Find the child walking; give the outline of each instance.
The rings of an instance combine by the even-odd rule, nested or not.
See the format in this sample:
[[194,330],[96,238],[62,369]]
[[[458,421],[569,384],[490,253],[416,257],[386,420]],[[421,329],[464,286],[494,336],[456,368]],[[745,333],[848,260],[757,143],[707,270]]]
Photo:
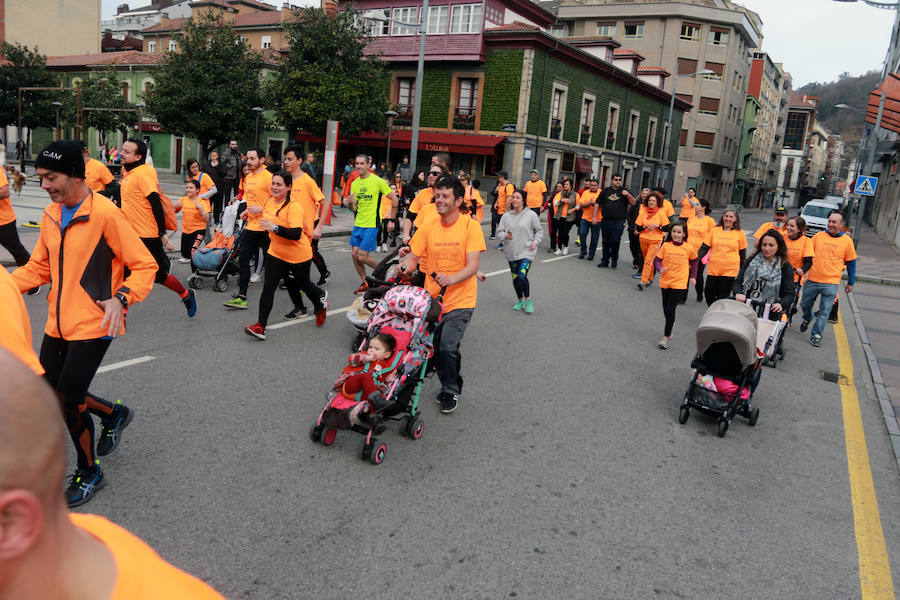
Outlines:
[[655,268],[660,274],[660,284],[665,322],[664,335],[658,343],[659,348],[664,349],[668,348],[674,323],[677,306],[685,301],[687,297],[688,286],[696,284],[697,268],[697,250],[691,245],[687,243],[687,233],[686,226],[681,223],[676,223],[671,226],[669,233],[669,241],[662,243],[654,259]]

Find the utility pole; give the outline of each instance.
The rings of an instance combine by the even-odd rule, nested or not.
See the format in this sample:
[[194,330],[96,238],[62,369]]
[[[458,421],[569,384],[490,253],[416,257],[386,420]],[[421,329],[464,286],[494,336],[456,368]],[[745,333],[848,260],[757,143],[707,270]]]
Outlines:
[[[881,97],[874,127],[868,138],[867,159],[866,157],[865,171],[860,173],[864,175],[871,175],[874,165],[874,161],[877,144],[877,135],[881,125],[886,96],[886,91],[882,90]],[[867,201],[866,196],[860,196],[855,223],[853,230],[853,239],[858,247],[861,227]]]

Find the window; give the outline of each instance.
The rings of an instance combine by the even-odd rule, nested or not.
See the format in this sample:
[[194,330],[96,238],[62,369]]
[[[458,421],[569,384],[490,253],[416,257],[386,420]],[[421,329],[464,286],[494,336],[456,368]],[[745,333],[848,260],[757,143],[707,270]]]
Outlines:
[[713,73],[705,74],[702,77],[707,80],[721,81],[723,75],[725,64],[712,62],[707,61],[704,68],[713,71]]
[[688,130],[684,129],[682,129],[680,133],[679,144],[681,146],[685,146],[686,144],[688,134]]
[[713,145],[715,137],[715,134],[710,132],[704,132],[696,131],[694,139],[694,147],[697,148],[707,149],[711,149]]
[[417,33],[417,27],[413,26],[402,25],[395,21],[400,21],[406,23],[418,23],[417,7],[406,7],[402,8],[393,8],[391,17],[396,20],[391,22],[391,36],[414,35]]
[[647,142],[645,150],[645,155],[653,157],[655,142],[657,122],[656,118],[650,116],[648,124],[647,138]]
[[590,144],[591,138],[592,122],[593,124],[595,99],[592,97],[584,96],[581,114],[581,118],[579,140],[580,144]]
[[624,26],[624,39],[639,39],[643,38],[644,30],[644,23],[640,22],[630,23],[626,22]]
[[728,46],[728,41],[729,31],[728,29],[712,26],[710,29],[708,40],[709,45],[724,46]]
[[415,90],[415,78],[411,77],[401,77],[397,79],[397,111],[399,114],[394,120],[394,125],[402,125],[409,126],[412,122],[412,109]]
[[697,67],[698,63],[697,60],[690,59],[684,58],[678,58],[676,67],[678,75],[688,75],[697,72]]
[[688,94],[682,94],[676,93],[676,98],[690,104],[693,104],[693,99],[692,95]]
[[122,93],[122,94],[127,101],[129,98],[129,93],[130,85],[128,81],[123,81],[121,85]]
[[446,6],[435,6],[429,7],[427,22],[427,34],[446,34],[448,29],[448,11],[449,7],[445,5]]
[[176,50],[177,44],[175,40],[170,40],[168,44],[168,49],[170,52],[174,52]]
[[271,48],[272,44],[271,43],[271,35],[262,35],[261,38],[261,48],[265,49],[270,48]]
[[372,18],[364,18],[361,23],[367,30],[369,34],[374,37],[387,36],[390,30],[390,22],[386,19],[390,18],[390,9],[373,9],[365,11],[365,17],[374,17]]
[[557,22],[551,26],[549,30],[550,34],[557,38],[568,37],[570,28],[569,24],[564,22]]
[[686,22],[681,25],[680,40],[693,41],[700,41],[701,25],[692,23],[686,23]]
[[479,33],[481,26],[481,4],[470,4],[468,5],[454,5],[452,8],[450,28],[450,33]]
[[613,22],[597,22],[597,35],[599,36],[614,37],[616,30],[616,24]]
[[485,18],[486,22],[495,25],[503,25],[503,13],[495,7],[488,5],[485,8]]
[[700,99],[698,113],[705,115],[710,115],[714,116],[718,114],[720,100],[715,98],[701,97]]
[[628,153],[635,153],[637,149],[636,144],[639,122],[640,113],[636,112],[632,112],[630,116],[628,136],[627,147],[626,149]]
[[565,110],[565,90],[554,87],[552,101],[549,137],[553,139],[561,139],[564,112]]
[[156,52],[156,41],[154,40],[150,40],[152,41],[148,41],[148,53],[152,53]]
[[610,102],[607,122],[606,141],[605,147],[608,149],[614,148],[617,137],[617,133],[619,114],[619,106]]
[[459,81],[459,87],[456,112],[453,123],[454,129],[467,129],[474,130],[476,113],[478,98],[478,79],[472,78],[461,78]]

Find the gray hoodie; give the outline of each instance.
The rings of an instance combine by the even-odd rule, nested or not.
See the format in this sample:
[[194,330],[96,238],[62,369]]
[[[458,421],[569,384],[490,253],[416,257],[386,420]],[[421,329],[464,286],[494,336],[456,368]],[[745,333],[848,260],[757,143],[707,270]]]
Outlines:
[[[532,209],[525,207],[521,212],[517,213],[509,207],[502,216],[498,226],[497,236],[503,243],[503,254],[509,262],[525,259],[533,259],[536,254],[536,245],[534,251],[529,247],[532,242],[539,243],[543,237],[542,228],[538,217]],[[506,239],[506,232],[512,232],[512,240]]]

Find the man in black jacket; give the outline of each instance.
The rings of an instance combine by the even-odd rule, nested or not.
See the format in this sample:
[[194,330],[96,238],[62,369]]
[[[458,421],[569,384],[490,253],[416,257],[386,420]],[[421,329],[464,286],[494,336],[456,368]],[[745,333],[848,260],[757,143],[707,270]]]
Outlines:
[[223,166],[223,177],[224,181],[223,192],[223,204],[227,205],[230,201],[233,195],[237,194],[240,181],[241,169],[241,155],[238,149],[238,143],[236,139],[229,140],[228,148],[221,154],[220,161]]

